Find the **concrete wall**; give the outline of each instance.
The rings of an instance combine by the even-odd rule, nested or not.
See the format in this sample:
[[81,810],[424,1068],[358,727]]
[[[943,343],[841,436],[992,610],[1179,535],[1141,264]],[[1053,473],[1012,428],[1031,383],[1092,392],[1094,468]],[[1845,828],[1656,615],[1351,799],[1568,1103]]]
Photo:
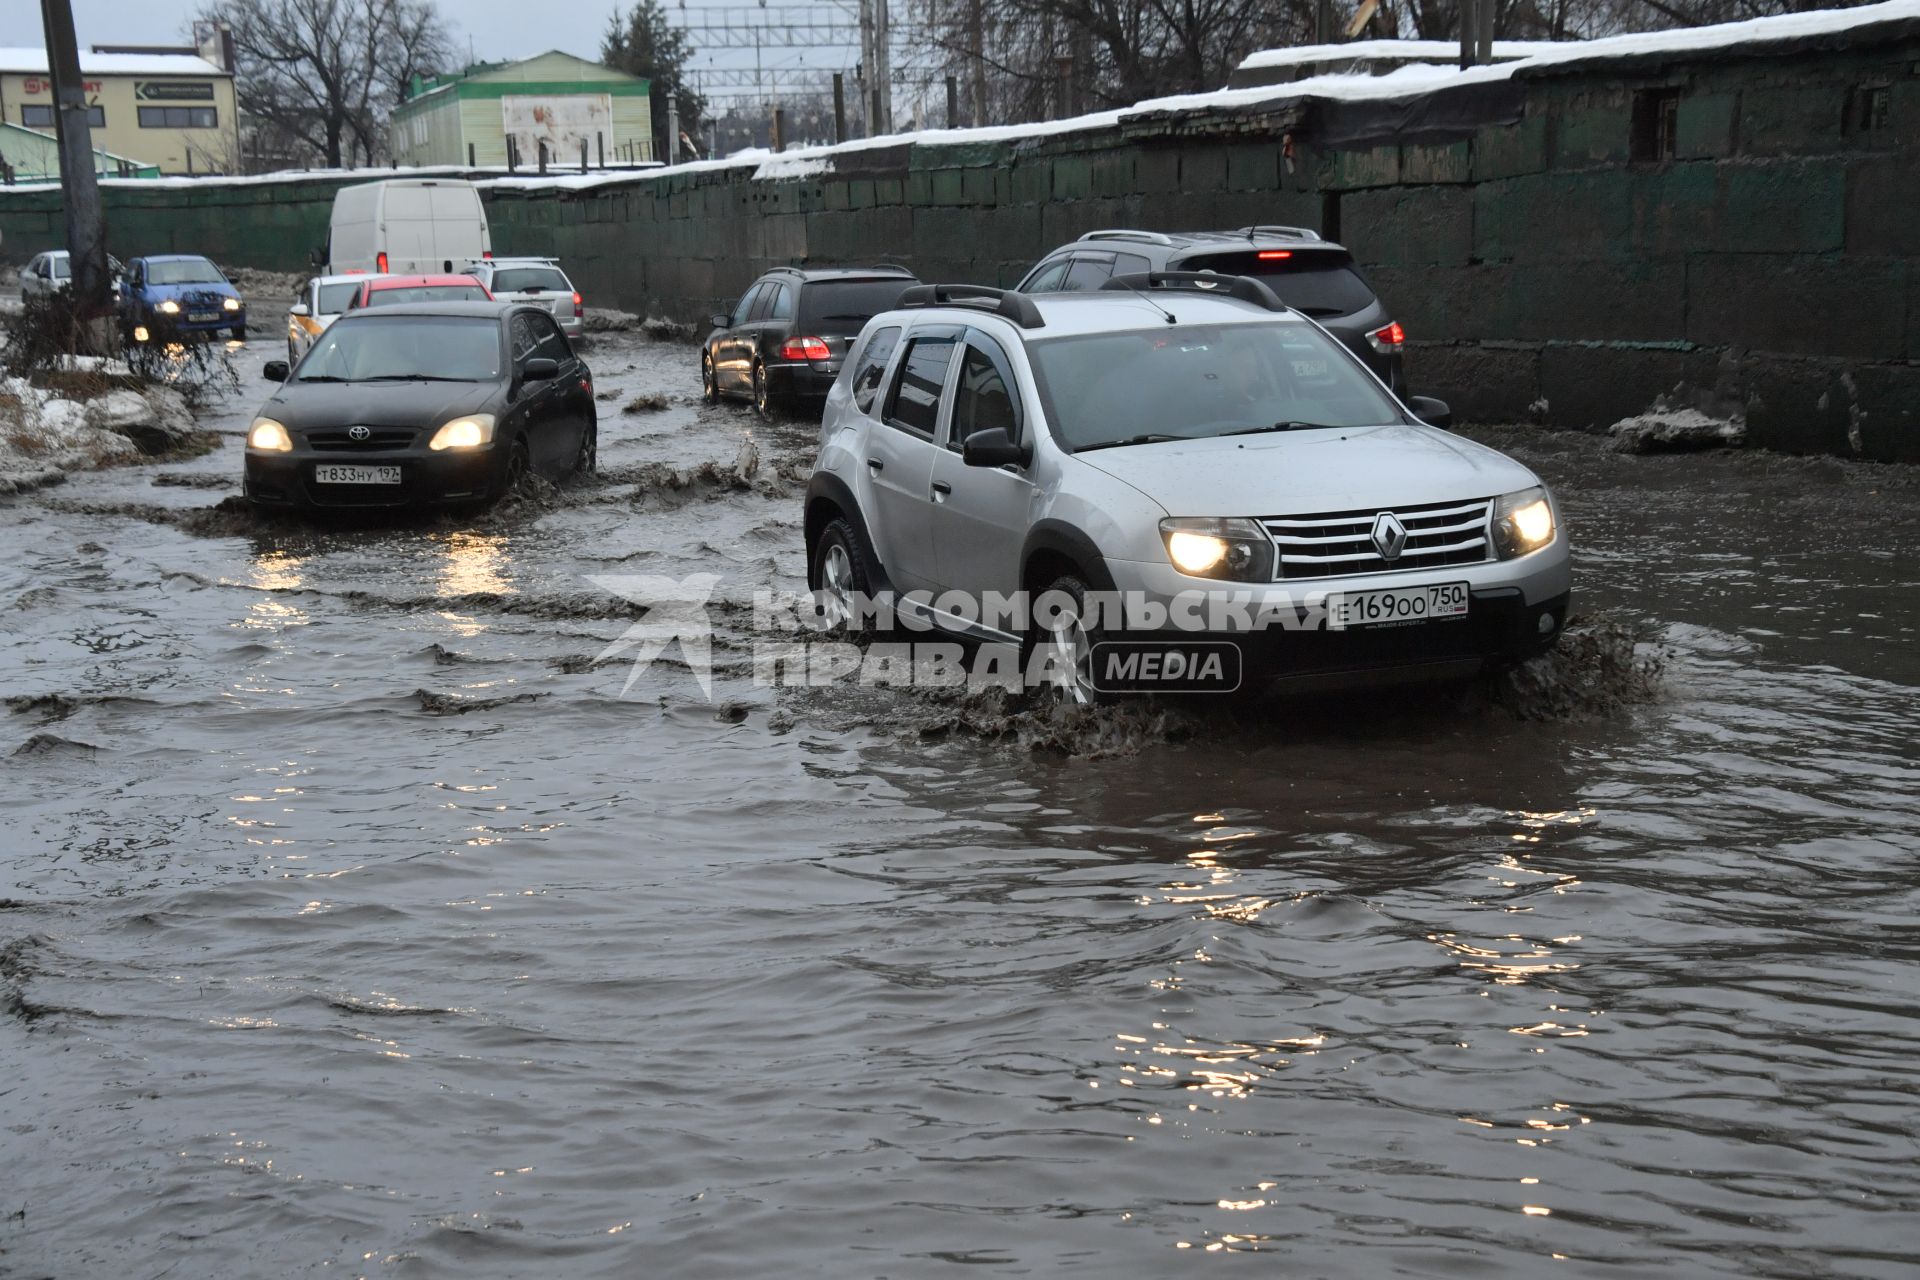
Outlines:
[[[1450,399],[1462,417],[1600,428],[1682,382],[1736,393],[1747,405],[1752,440],[1779,449],[1920,462],[1920,64],[1920,34],[1873,32],[1792,51],[1544,69],[1518,78],[1518,107],[1499,123],[1413,132],[1333,146],[1319,104],[1295,100],[1137,117],[1112,127],[1024,140],[878,147],[832,153],[830,170],[803,177],[756,177],[752,166],[673,172],[576,191],[496,185],[487,192],[497,253],[558,254],[595,303],[694,319],[723,308],[767,265],[903,261],[927,279],[1012,283],[1042,252],[1091,228],[1173,229],[1278,222],[1319,226],[1351,247],[1409,335],[1413,388]],[[262,185],[109,188],[114,251],[201,250],[227,262],[294,270],[324,232],[336,179]],[[0,192],[6,254],[16,259],[58,242],[57,196]],[[1672,158],[1635,158],[1636,94],[1673,91]]]

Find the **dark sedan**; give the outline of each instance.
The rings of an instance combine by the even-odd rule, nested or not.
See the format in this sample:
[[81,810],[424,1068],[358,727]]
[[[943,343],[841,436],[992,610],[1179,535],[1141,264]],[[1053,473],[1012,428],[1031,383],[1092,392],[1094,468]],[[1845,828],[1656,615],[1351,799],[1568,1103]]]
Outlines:
[[545,309],[489,303],[422,303],[353,311],[333,323],[292,370],[281,360],[267,363],[267,377],[284,385],[261,409],[247,436],[245,494],[255,505],[306,508],[400,508],[485,502],[506,493],[529,471],[551,477],[594,470],[597,450],[597,415],[590,373]]

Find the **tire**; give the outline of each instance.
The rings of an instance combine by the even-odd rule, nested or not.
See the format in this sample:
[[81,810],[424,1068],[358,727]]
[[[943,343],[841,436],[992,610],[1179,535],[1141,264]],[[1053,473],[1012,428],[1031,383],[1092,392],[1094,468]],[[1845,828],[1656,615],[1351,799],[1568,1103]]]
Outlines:
[[[822,593],[822,606],[829,616],[828,633],[858,640],[868,638],[874,633],[870,619],[857,627],[852,624],[851,607],[853,594],[871,598],[872,587],[868,566],[871,562],[871,554],[860,531],[846,517],[837,517],[827,525],[814,545],[809,561],[808,584],[810,589]],[[841,609],[840,617],[833,617],[836,604]]]
[[511,494],[520,484],[530,472],[530,454],[524,437],[515,439],[510,449],[499,492],[496,496],[503,498]]
[[[1078,705],[1095,705],[1111,701],[1111,696],[1094,688],[1092,682],[1092,648],[1105,637],[1099,628],[1086,628],[1080,621],[1090,589],[1085,580],[1070,574],[1058,577],[1033,599],[1036,604],[1049,593],[1058,592],[1074,601],[1074,617],[1061,620],[1069,624],[1055,630],[1046,629],[1037,615],[1032,621],[1022,669],[1027,670],[1036,651],[1049,648],[1052,653],[1051,672],[1063,680],[1050,686],[1064,701]],[[1065,672],[1072,672],[1071,683],[1064,681]]]
[[575,475],[594,475],[597,471],[597,423],[590,423],[584,435],[579,453],[572,469]]
[[709,352],[703,350],[701,361],[703,389],[702,394],[704,402],[710,405],[717,404],[720,399],[716,373]]
[[763,419],[774,420],[782,416],[782,402],[771,390],[769,379],[764,366],[756,361],[753,367],[752,397],[755,409]]
[[244,326],[236,326],[229,330],[230,336],[237,341],[245,342],[248,337],[248,329]]

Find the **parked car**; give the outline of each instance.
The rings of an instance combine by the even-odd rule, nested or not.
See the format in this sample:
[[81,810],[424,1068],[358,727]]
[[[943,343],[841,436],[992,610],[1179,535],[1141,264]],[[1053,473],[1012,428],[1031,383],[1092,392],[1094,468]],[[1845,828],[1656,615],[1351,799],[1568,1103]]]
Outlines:
[[468,261],[462,269],[480,282],[496,300],[538,306],[549,310],[569,338],[578,339],[584,332],[584,298],[554,258],[515,257]]
[[288,331],[288,363],[297,362],[328,327],[349,309],[361,286],[374,278],[364,273],[313,277],[304,283],[289,310]]
[[[70,253],[66,250],[55,250],[42,253],[29,260],[16,274],[23,299],[39,296],[47,296],[71,287],[72,269]],[[121,277],[125,270],[125,266],[109,254],[108,261],[112,292],[117,303],[121,295]]]
[[245,494],[255,505],[303,508],[405,508],[485,502],[506,493],[529,471],[555,478],[596,468],[597,416],[591,373],[546,311],[488,303],[403,304],[352,311],[334,322],[293,369],[279,360],[266,364],[266,377],[281,384],[250,426],[245,451]]
[[712,316],[713,329],[701,347],[703,393],[710,404],[724,395],[749,399],[763,415],[771,416],[799,402],[819,403],[835,382],[851,340],[874,314],[893,308],[901,293],[917,281],[904,266],[830,268],[774,268],[753,283],[730,314]]
[[1570,596],[1569,544],[1553,499],[1538,477],[1516,461],[1442,429],[1448,409],[1436,399],[1398,399],[1342,344],[1278,300],[1262,280],[1195,273],[1145,273],[1112,277],[1098,291],[1032,296],[968,286],[920,286],[867,326],[828,400],[804,520],[810,584],[845,618],[856,593],[1062,593],[1075,604],[1056,625],[1018,635],[899,598],[901,611],[978,639],[1054,646],[1077,699],[1101,691],[1091,657],[1103,634],[1080,623],[1088,591],[1132,592],[1166,610],[1191,591],[1238,592],[1256,605],[1325,598],[1327,613],[1311,630],[1228,621],[1199,639],[1229,643],[1242,655],[1250,684],[1267,676],[1451,676],[1531,654],[1557,639]]
[[1020,282],[1017,290],[1030,294],[1097,289],[1111,276],[1153,271],[1195,271],[1259,277],[1284,301],[1329,329],[1398,393],[1405,393],[1403,358],[1405,334],[1357,268],[1348,250],[1303,227],[1251,226],[1235,230],[1168,234],[1128,229],[1093,231],[1045,256]]
[[131,259],[126,267],[121,302],[122,322],[136,341],[145,341],[150,328],[163,323],[168,329],[186,333],[216,333],[225,329],[236,339],[246,338],[246,305],[238,290],[208,258],[193,255],[154,255]]
[[474,276],[462,274],[441,275],[373,275],[360,277],[360,284],[349,301],[348,310],[432,302],[493,301],[491,293]]
[[458,263],[491,257],[490,230],[480,195],[470,182],[453,179],[393,179],[344,187],[335,194],[327,244],[319,257],[332,275],[358,271],[404,274],[456,272]]

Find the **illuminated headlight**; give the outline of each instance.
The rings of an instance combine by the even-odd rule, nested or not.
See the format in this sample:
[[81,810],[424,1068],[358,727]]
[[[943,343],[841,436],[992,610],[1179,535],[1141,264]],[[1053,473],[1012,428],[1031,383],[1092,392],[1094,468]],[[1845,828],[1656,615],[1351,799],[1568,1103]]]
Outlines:
[[1194,518],[1168,518],[1159,523],[1170,562],[1180,572],[1189,576],[1242,581],[1269,581],[1273,573],[1273,543],[1261,525],[1248,519]]
[[280,452],[291,451],[293,445],[289,434],[282,424],[270,418],[260,417],[254,420],[247,437],[247,447],[264,452]]
[[490,414],[475,414],[456,419],[441,426],[429,441],[429,449],[437,451],[476,448],[491,443],[496,419]]
[[236,312],[241,309],[242,303],[240,299],[233,297],[229,297],[223,300],[223,308],[229,312]]
[[1545,488],[1535,487],[1500,497],[1495,504],[1493,514],[1493,530],[1495,547],[1501,559],[1509,559],[1535,551],[1551,542],[1556,528],[1554,513]]
[[180,307],[177,302],[171,299],[167,299],[161,301],[157,306],[157,310],[164,314],[171,315],[180,313]]

